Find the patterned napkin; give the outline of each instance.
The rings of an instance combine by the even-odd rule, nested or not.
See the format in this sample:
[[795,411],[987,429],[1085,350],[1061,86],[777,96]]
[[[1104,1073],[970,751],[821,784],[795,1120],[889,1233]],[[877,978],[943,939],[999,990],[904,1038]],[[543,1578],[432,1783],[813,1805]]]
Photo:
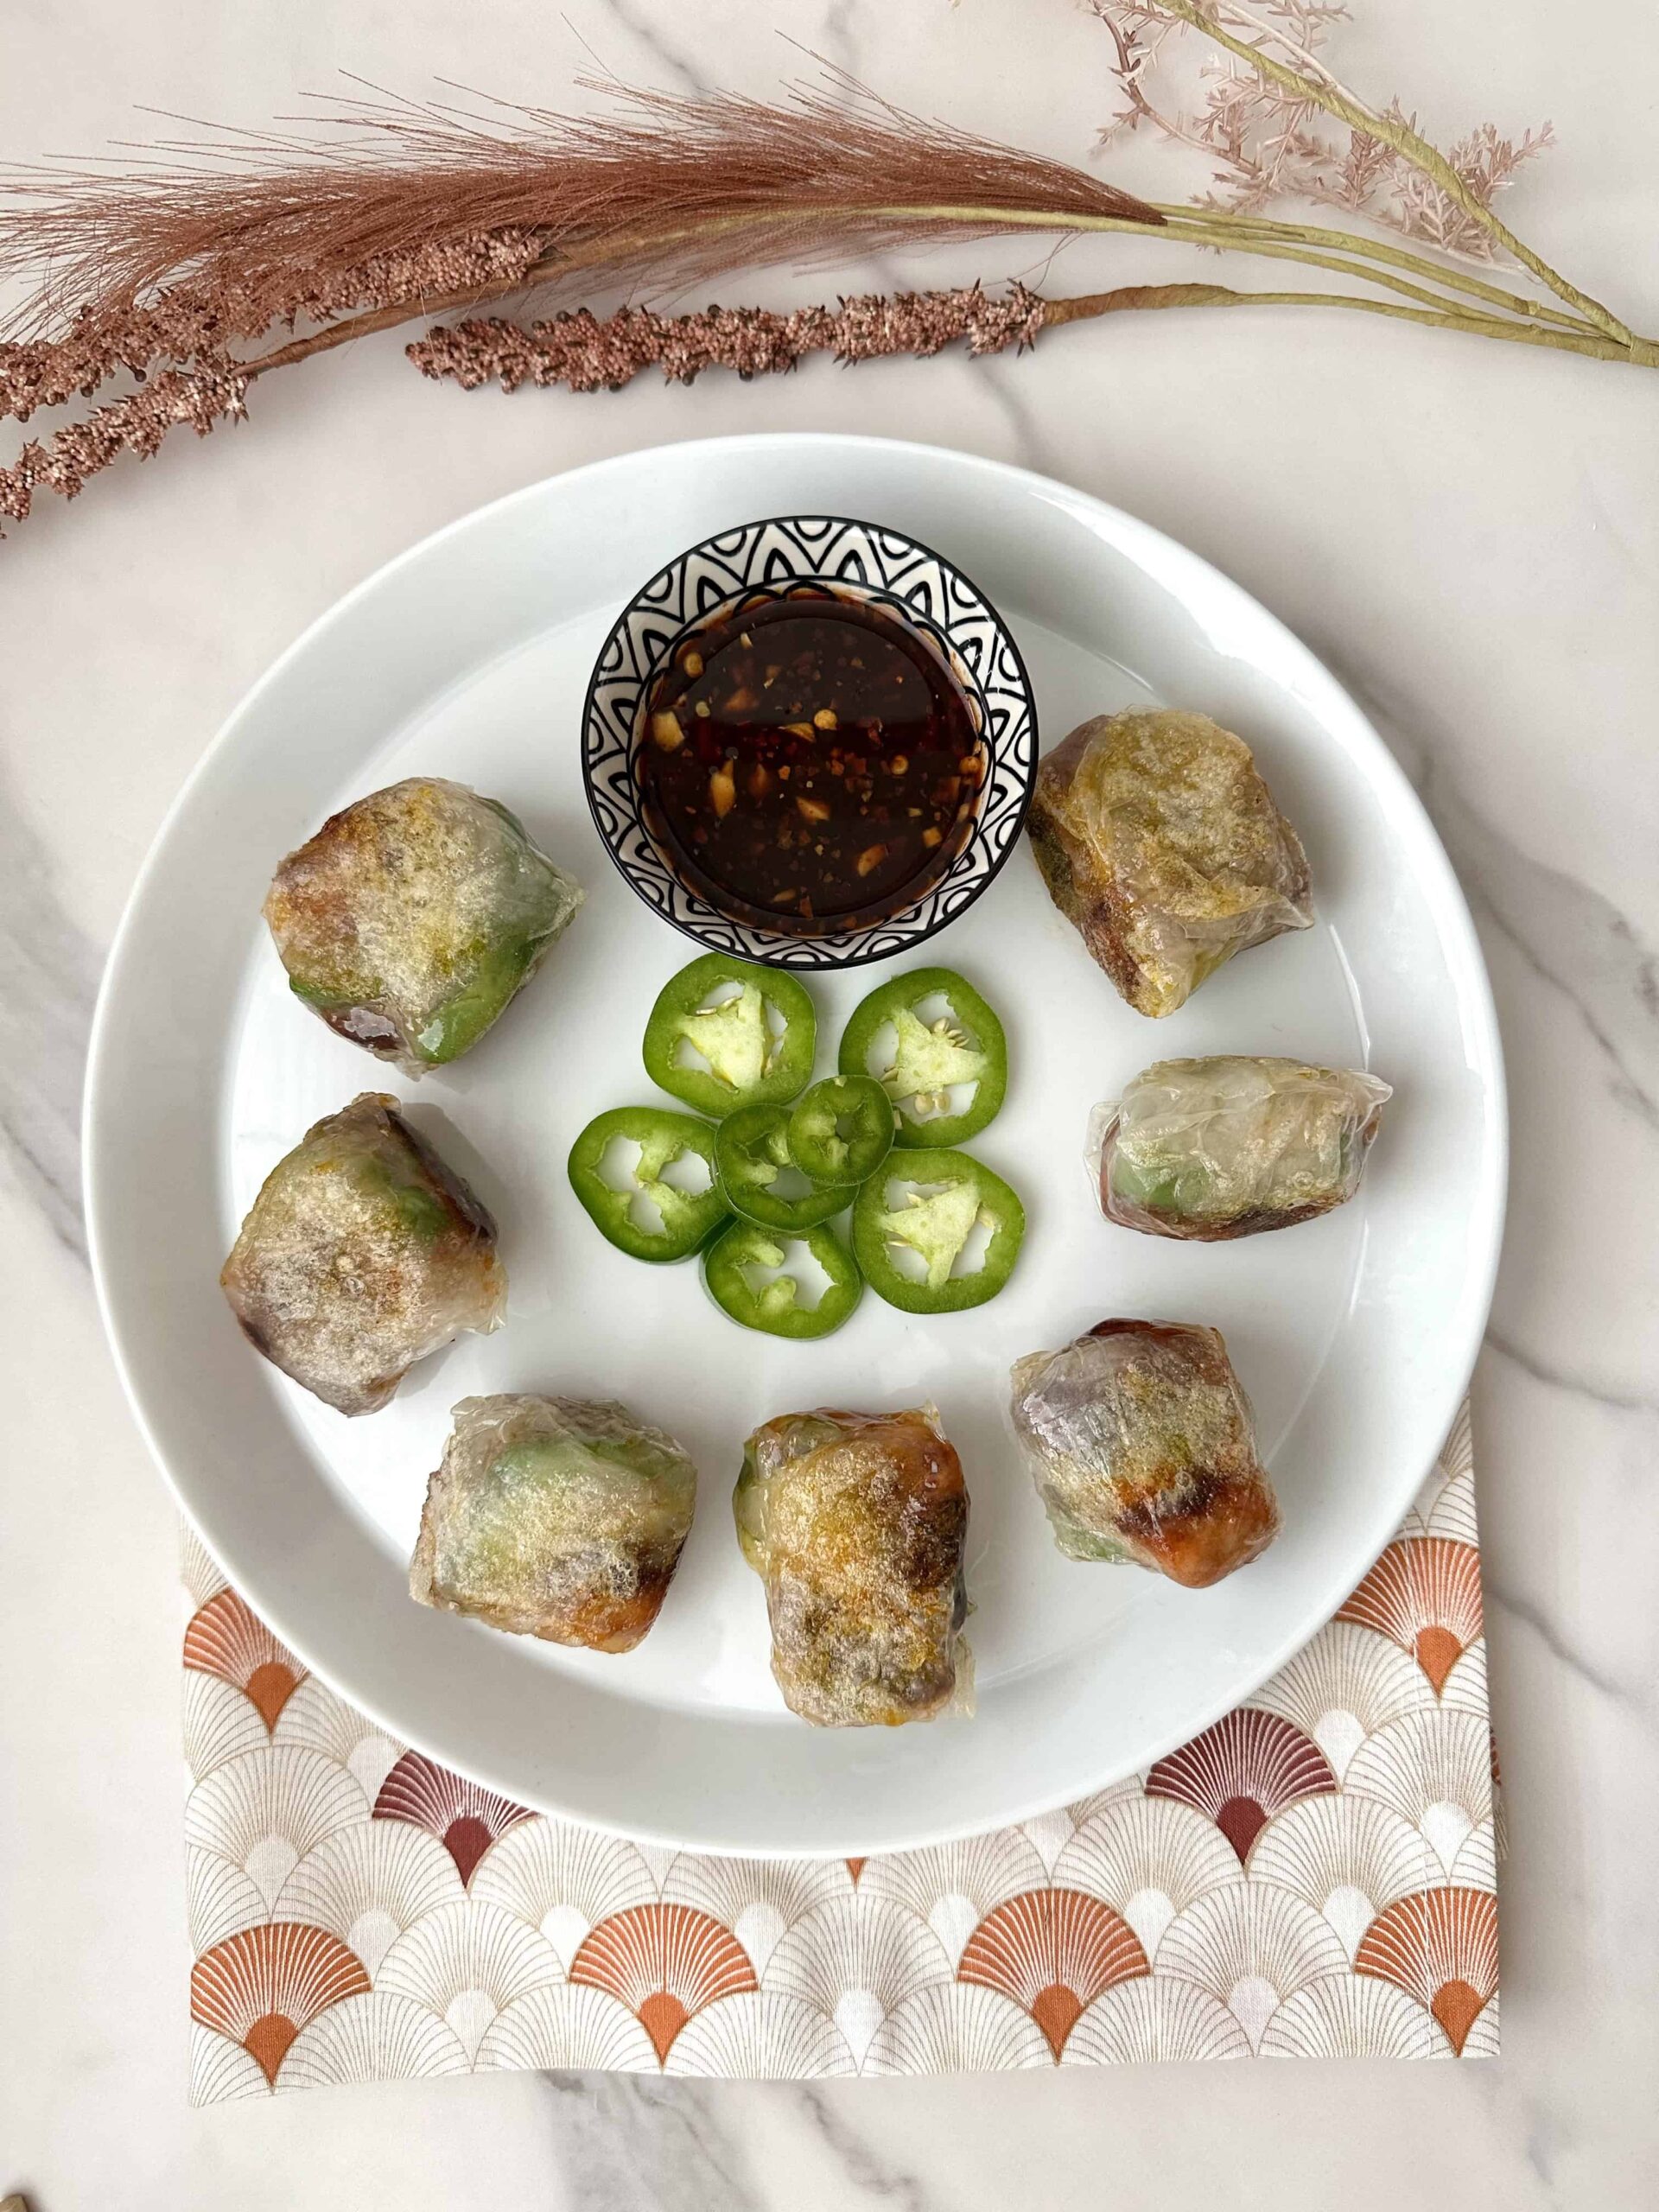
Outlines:
[[306,1672],[188,1538],[184,1670],[195,2103],[341,2082],[494,2069],[581,2068],[720,2077],[885,2075],[1259,2056],[1491,2056],[1498,2046],[1496,1767],[1488,1718],[1471,1454],[1466,1408],[1402,1529],[1332,1622],[1252,1700],[1145,1772],[1053,1815],[958,1844],[867,1859],[777,1862],[673,1854],[540,1815],[450,1774],[383,1734]]

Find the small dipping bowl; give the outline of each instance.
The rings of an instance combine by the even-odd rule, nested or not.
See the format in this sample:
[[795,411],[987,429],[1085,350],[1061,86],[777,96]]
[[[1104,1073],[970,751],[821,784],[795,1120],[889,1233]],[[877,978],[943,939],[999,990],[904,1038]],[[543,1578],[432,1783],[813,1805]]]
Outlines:
[[760,963],[798,969],[848,968],[908,952],[963,913],[992,881],[1015,845],[1035,783],[1039,737],[1028,676],[1010,632],[981,591],[944,557],[896,531],[850,518],[806,515],[753,521],[712,537],[668,563],[637,594],[610,631],[590,680],[583,715],[584,783],[596,828],[622,875],[653,910],[704,948]]

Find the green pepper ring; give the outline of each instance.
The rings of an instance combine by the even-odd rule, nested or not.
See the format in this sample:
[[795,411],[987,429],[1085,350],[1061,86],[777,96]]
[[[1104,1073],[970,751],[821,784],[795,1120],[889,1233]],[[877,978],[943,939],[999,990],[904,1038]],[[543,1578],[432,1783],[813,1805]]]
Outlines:
[[[632,1257],[655,1264],[671,1264],[690,1258],[728,1217],[728,1206],[719,1184],[715,1154],[715,1130],[706,1122],[663,1108],[632,1106],[611,1109],[596,1116],[577,1135],[568,1158],[567,1171],[575,1194],[607,1241]],[[617,1137],[638,1143],[641,1148],[639,1188],[655,1185],[654,1198],[665,1220],[663,1231],[639,1228],[630,1216],[634,1192],[616,1190],[599,1172],[607,1147]],[[663,1185],[658,1170],[690,1150],[706,1162],[711,1178],[708,1191],[692,1195]]]
[[[853,1192],[845,1188],[811,1187],[794,1198],[775,1198],[757,1167],[756,1152],[767,1154],[774,1168],[791,1164],[787,1136],[791,1115],[788,1105],[760,1103],[739,1109],[719,1125],[715,1140],[715,1168],[728,1210],[744,1219],[779,1233],[792,1234],[815,1226],[850,1205]],[[778,1147],[766,1146],[766,1140],[775,1133],[781,1133],[784,1141]]]
[[[816,1049],[816,1009],[805,988],[792,976],[712,952],[693,961],[669,979],[658,994],[647,1021],[641,1050],[646,1071],[660,1088],[698,1111],[719,1121],[741,1107],[765,1103],[784,1103],[794,1099],[810,1081]],[[757,1081],[740,1086],[709,1068],[685,1067],[675,1058],[686,1020],[702,1012],[713,992],[727,983],[753,986],[783,1014],[784,1035],[769,1045],[766,1056],[773,1061]]]
[[1006,1035],[999,1018],[983,997],[956,971],[942,967],[924,967],[891,979],[864,998],[849,1019],[841,1041],[837,1063],[842,1074],[869,1075],[868,1050],[876,1032],[900,1009],[909,1009],[931,995],[946,997],[957,1018],[972,1034],[988,1063],[968,1107],[960,1113],[917,1122],[899,1110],[894,1147],[907,1148],[952,1147],[986,1128],[999,1111],[1006,1093],[1007,1072]]
[[[886,1090],[874,1077],[855,1073],[829,1077],[813,1084],[796,1103],[789,1117],[788,1146],[794,1162],[813,1182],[848,1191],[868,1179],[881,1166],[894,1141],[896,1112]],[[840,1123],[849,1117],[855,1124],[851,1137],[842,1135]]]
[[[940,1152],[910,1166],[895,1153],[861,1191],[853,1209],[852,1237],[855,1254],[870,1287],[888,1303],[906,1313],[931,1315],[965,1310],[989,1301],[1005,1287],[1019,1255],[1027,1223],[1022,1202],[1009,1185],[968,1154]],[[884,1220],[892,1217],[886,1198],[888,1186],[898,1173],[916,1185],[974,1183],[979,1200],[975,1212],[988,1211],[993,1222],[992,1236],[978,1271],[947,1280],[937,1287],[900,1274],[888,1256]]]
[[829,1336],[849,1319],[862,1297],[863,1281],[852,1252],[832,1231],[820,1224],[798,1233],[830,1281],[815,1308],[804,1308],[796,1302],[793,1289],[779,1292],[781,1278],[755,1292],[741,1272],[746,1262],[766,1266],[782,1265],[779,1233],[741,1219],[731,1224],[705,1249],[702,1263],[703,1282],[715,1305],[740,1325],[790,1340],[809,1340]]

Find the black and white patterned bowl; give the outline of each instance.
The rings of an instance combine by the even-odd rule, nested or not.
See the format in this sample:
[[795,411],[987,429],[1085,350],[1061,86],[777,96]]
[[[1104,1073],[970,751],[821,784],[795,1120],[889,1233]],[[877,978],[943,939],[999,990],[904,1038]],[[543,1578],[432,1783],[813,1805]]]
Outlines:
[[[965,912],[1000,871],[1015,846],[1032,794],[1038,760],[1038,728],[1029,680],[1016,644],[995,610],[968,577],[938,553],[893,529],[843,517],[796,516],[760,519],[719,533],[681,555],[654,575],[624,611],[607,639],[589,683],[583,715],[584,782],[593,817],[612,858],[632,889],[664,919],[708,949],[766,964],[798,969],[849,968],[910,951]],[[707,626],[725,607],[757,592],[782,591],[808,582],[887,606],[931,640],[962,684],[981,729],[988,762],[972,834],[953,862],[907,910],[871,924],[806,936],[768,929],[723,912],[683,883],[652,838],[643,818],[636,764],[644,706],[653,681],[689,629]]]

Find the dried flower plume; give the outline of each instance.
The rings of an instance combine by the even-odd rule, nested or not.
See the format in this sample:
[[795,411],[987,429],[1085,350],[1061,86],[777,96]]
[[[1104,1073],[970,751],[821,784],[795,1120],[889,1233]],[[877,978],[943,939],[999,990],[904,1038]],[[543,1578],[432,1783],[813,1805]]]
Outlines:
[[793,369],[805,354],[826,351],[844,365],[901,353],[926,357],[962,339],[975,356],[1030,346],[1044,324],[1045,302],[1017,283],[1003,297],[988,296],[978,285],[953,290],[858,296],[842,300],[835,309],[818,305],[781,315],[755,308],[719,308],[667,319],[642,308],[625,308],[601,321],[584,308],[524,327],[499,318],[474,319],[436,329],[408,348],[409,358],[429,378],[453,378],[468,390],[494,380],[511,391],[525,384],[563,385],[575,391],[620,389],[649,367],[659,367],[669,380],[690,384],[705,368],[727,368],[744,378]]
[[[466,109],[378,99],[336,105],[323,132],[157,148],[154,162],[125,176],[29,172],[0,185],[0,283],[23,299],[0,346],[0,414],[19,420],[79,400],[103,402],[0,467],[0,518],[22,519],[41,487],[70,496],[123,452],[147,459],[182,423],[202,434],[241,415],[259,376],[414,318],[460,312],[407,349],[423,373],[461,383],[616,387],[652,365],[680,382],[715,366],[748,376],[790,368],[816,351],[849,363],[889,353],[927,355],[959,339],[976,354],[1027,346],[1049,328],[1128,310],[1295,304],[1359,312],[1609,359],[1659,365],[1659,349],[1551,268],[1493,213],[1497,193],[1549,140],[1548,126],[1514,139],[1485,124],[1442,154],[1398,101],[1374,108],[1331,74],[1321,49],[1343,7],[1302,0],[1090,0],[1110,36],[1127,105],[1103,136],[1148,126],[1211,160],[1211,189],[1191,204],[1153,205],[1085,171],[906,114],[836,73],[773,105],[728,95],[616,94],[602,114],[575,118],[524,106]],[[942,239],[1029,232],[1146,234],[1325,272],[1338,287],[1242,289],[1211,282],[1129,286],[1083,297],[1046,299],[1020,285],[862,296],[783,315],[747,306],[665,317],[638,304],[598,317],[587,302],[618,289],[666,294],[747,267],[841,260]],[[1196,108],[1159,89],[1178,35],[1208,54]],[[473,311],[532,291],[563,311],[526,327]],[[1374,227],[1359,232],[1267,213],[1288,200],[1338,208]]]
[[[751,264],[875,251],[927,237],[982,237],[1030,223],[1033,208],[1060,230],[1074,217],[1160,220],[1145,203],[1085,172],[906,114],[836,80],[836,89],[805,89],[776,105],[730,95],[615,94],[610,113],[576,119],[529,108],[502,110],[499,121],[396,102],[342,111],[324,137],[271,141],[275,157],[218,168],[182,163],[131,176],[15,181],[13,208],[0,207],[0,276],[37,278],[17,321],[48,343],[71,336],[77,320],[119,319],[155,301],[186,340],[199,327],[250,340],[277,322],[450,290],[512,289],[491,269],[448,270],[433,254],[476,257],[503,239],[512,257],[533,243],[537,281],[556,289],[621,280],[676,287]],[[178,342],[165,324],[138,321],[122,334],[132,348]]]
[[[1394,143],[1329,111],[1236,53],[1207,51],[1198,71],[1199,100],[1191,109],[1162,100],[1157,87],[1198,24],[1149,0],[1090,0],[1114,41],[1125,104],[1099,135],[1103,147],[1145,125],[1211,162],[1212,188],[1196,204],[1230,213],[1255,213],[1287,200],[1299,199],[1356,213],[1440,251],[1492,262],[1502,251],[1492,232]],[[1321,53],[1333,27],[1349,17],[1348,8],[1316,0],[1262,0],[1254,10],[1240,3],[1207,10],[1216,20],[1332,85]],[[1513,139],[1485,123],[1448,148],[1445,160],[1484,210],[1524,164],[1554,143],[1548,122]],[[1401,135],[1416,132],[1416,120],[1393,98],[1380,118]]]

